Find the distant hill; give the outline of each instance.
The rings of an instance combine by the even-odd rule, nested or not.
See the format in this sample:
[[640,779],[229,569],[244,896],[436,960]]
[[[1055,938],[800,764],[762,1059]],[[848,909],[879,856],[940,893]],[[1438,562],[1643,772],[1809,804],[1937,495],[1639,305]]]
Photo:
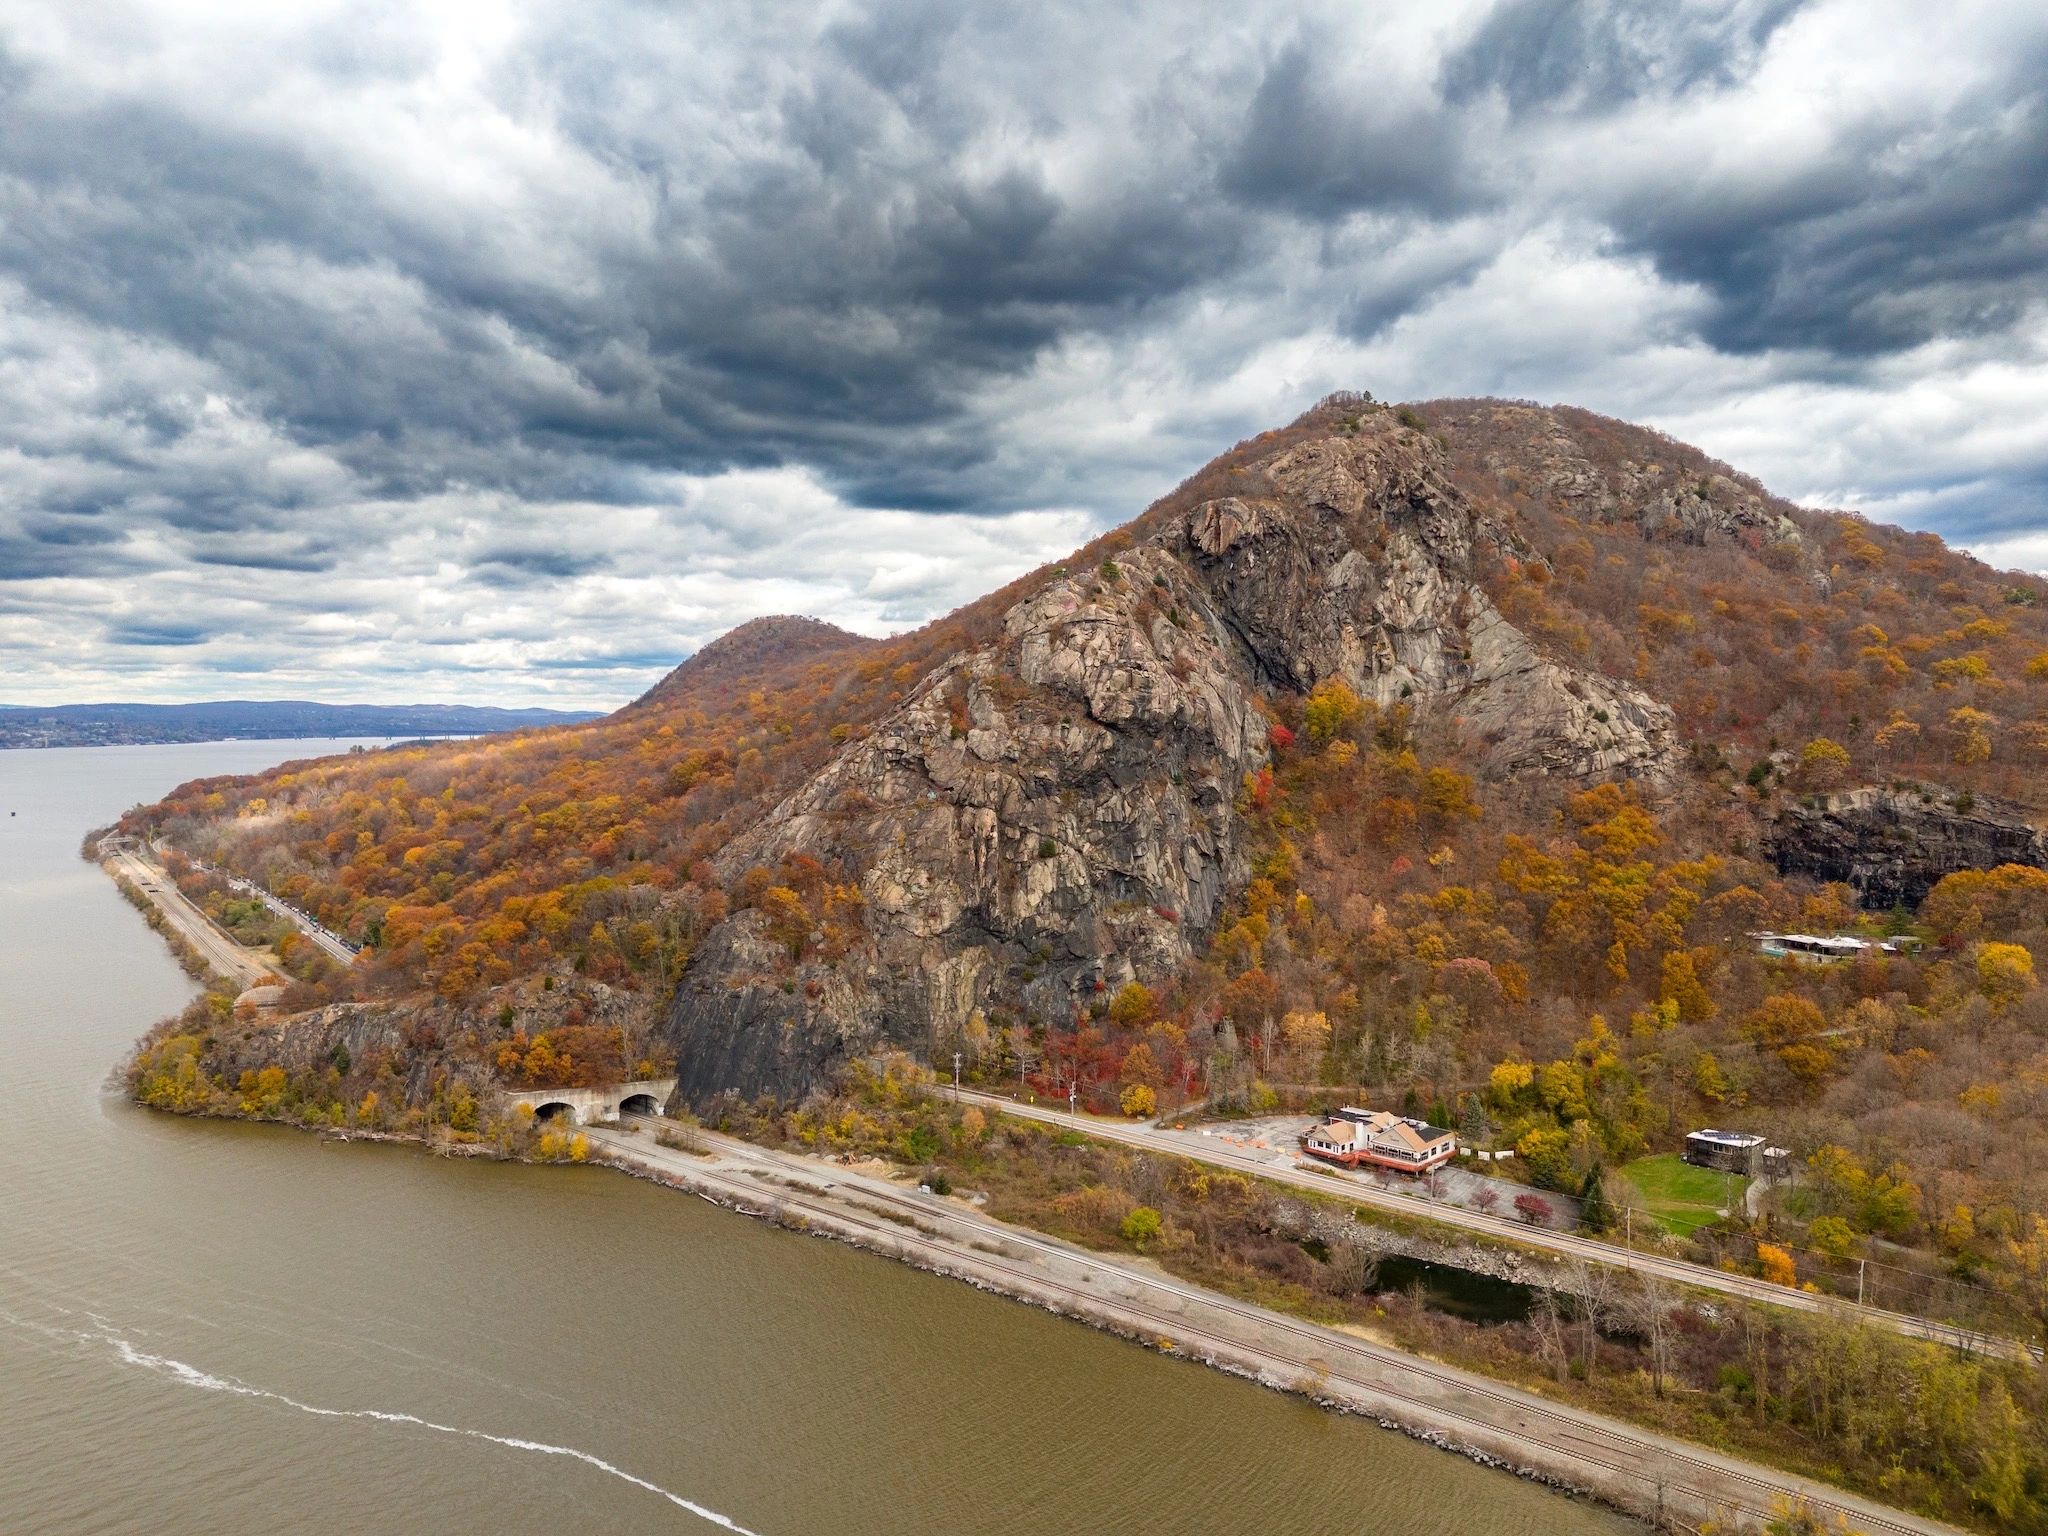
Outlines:
[[477,734],[575,723],[595,718],[595,712],[443,705],[338,705],[304,701],[216,701],[167,705],[120,703],[36,707],[0,706],[0,749],[119,744],[156,744],[235,739]]
[[781,669],[837,652],[853,652],[878,647],[880,643],[807,616],[773,615],[750,620],[700,648],[635,702],[635,707],[665,705],[706,686],[734,686],[777,673]]

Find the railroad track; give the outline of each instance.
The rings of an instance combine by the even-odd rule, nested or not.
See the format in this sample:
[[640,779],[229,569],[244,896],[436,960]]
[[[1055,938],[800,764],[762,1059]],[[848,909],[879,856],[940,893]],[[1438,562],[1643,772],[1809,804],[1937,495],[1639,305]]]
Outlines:
[[2011,1358],[2042,1355],[2039,1347],[2003,1336],[1830,1297],[1823,1297],[1670,1257],[1642,1252],[1450,1205],[1389,1192],[1364,1181],[1202,1145],[1135,1126],[1095,1121],[1042,1106],[1020,1104],[997,1095],[963,1088],[960,1098],[1006,1114],[1077,1131],[1094,1138],[1203,1163],[1321,1194],[1339,1196],[1378,1209],[1461,1228],[1503,1241],[1618,1268],[1654,1274],[1676,1283],[1792,1310],[1813,1311],[1839,1306],[1874,1326],[1974,1353]]
[[[1353,1399],[1386,1402],[1399,1417],[1483,1444],[1506,1436],[1647,1491],[1647,1508],[1678,1501],[1766,1522],[1785,1499],[1802,1499],[1825,1514],[1839,1514],[1860,1531],[1904,1536],[1949,1536],[1953,1527],[1876,1507],[1789,1475],[1778,1479],[1735,1463],[1646,1438],[1527,1393],[1164,1277],[1150,1275],[868,1178],[794,1165],[765,1150],[706,1135],[720,1153],[748,1165],[745,1173],[694,1164],[686,1171],[750,1208],[762,1203],[859,1234],[883,1247],[915,1253],[942,1271],[969,1269],[1026,1298],[1050,1295],[1077,1313],[1111,1311],[1118,1327],[1143,1327],[1161,1339],[1230,1361],[1283,1358],[1267,1347],[1226,1335],[1140,1299],[1145,1292],[1162,1293],[1188,1305],[1214,1308],[1300,1346],[1302,1357],[1283,1364],[1346,1390]],[[844,1188],[847,1196],[895,1207],[915,1222],[947,1221],[983,1229],[1004,1251],[962,1253],[959,1243],[819,1197]],[[1113,1281],[1102,1291],[1076,1286],[1010,1258],[1018,1250]],[[660,1160],[622,1136],[596,1131],[593,1139],[659,1168]],[[1493,1406],[1495,1416],[1481,1419],[1450,1405],[1459,1397]],[[1691,1470],[1697,1481],[1683,1481],[1644,1469],[1660,1465]],[[1381,1380],[1341,1367],[1341,1361],[1367,1362],[1381,1371]],[[773,1190],[755,1183],[754,1174],[773,1178]],[[1391,1377],[1414,1384],[1405,1391]]]

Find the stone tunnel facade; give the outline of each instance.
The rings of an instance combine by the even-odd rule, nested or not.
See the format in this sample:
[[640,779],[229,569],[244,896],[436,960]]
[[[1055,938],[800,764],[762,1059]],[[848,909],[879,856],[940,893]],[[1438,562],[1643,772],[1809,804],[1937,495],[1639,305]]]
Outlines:
[[576,1125],[616,1119],[624,1112],[661,1113],[675,1090],[676,1078],[669,1077],[579,1088],[544,1088],[504,1092],[503,1101],[507,1109],[530,1108],[539,1118],[557,1118]]

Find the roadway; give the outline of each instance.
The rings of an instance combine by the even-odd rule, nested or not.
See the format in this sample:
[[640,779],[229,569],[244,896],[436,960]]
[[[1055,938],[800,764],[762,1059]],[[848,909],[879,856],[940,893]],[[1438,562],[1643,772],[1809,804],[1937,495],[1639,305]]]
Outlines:
[[1491,1239],[1667,1279],[1675,1283],[1795,1310],[1843,1309],[1876,1326],[1977,1353],[2013,1356],[2032,1347],[2000,1336],[1787,1288],[1752,1276],[1733,1274],[1673,1257],[1620,1247],[1578,1234],[1562,1232],[1382,1188],[1338,1169],[1302,1165],[1291,1154],[1242,1151],[1195,1132],[1175,1132],[1157,1123],[1112,1121],[962,1088],[960,1098],[998,1112],[1082,1132],[1091,1137],[1153,1152],[1175,1155],[1278,1183],[1481,1234]]
[[1764,1522],[1787,1500],[1803,1500],[1825,1517],[1839,1513],[1857,1530],[1912,1536],[1954,1536],[1954,1528],[1795,1475],[1761,1467],[1347,1333],[1303,1322],[1184,1282],[1139,1261],[1097,1254],[996,1221],[961,1201],[918,1192],[844,1167],[700,1131],[706,1157],[662,1148],[651,1141],[659,1119],[633,1116],[617,1131],[591,1127],[585,1134],[612,1159],[672,1179],[720,1201],[860,1243],[1025,1300],[1034,1301],[1274,1383],[1292,1383],[1326,1400],[1562,1478],[1647,1513],[1664,1510]]
[[292,906],[255,883],[235,876],[227,876],[230,887],[241,894],[255,897],[276,915],[288,921],[304,936],[345,967],[353,964],[358,950],[302,911]]
[[166,871],[136,850],[122,848],[109,853],[104,864],[138,888],[156,907],[173,929],[197,952],[212,971],[244,990],[276,980],[266,951],[251,951],[233,940],[179,890]]
[[[290,923],[303,935],[344,966],[351,966],[360,951],[306,913],[284,901],[260,885],[223,869],[211,871],[220,874],[234,892],[257,899],[276,915]],[[202,871],[212,869],[204,861],[194,858],[191,862]]]

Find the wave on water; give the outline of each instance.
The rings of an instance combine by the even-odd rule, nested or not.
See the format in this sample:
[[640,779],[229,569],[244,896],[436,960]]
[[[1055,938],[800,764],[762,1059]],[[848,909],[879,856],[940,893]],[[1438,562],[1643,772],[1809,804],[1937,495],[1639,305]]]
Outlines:
[[5,1321],[50,1335],[64,1334],[81,1341],[111,1346],[123,1363],[146,1369],[190,1387],[279,1403],[304,1414],[324,1418],[369,1420],[457,1437],[480,1440],[519,1451],[572,1459],[655,1495],[710,1524],[739,1536],[760,1536],[731,1518],[578,1448],[430,1421],[407,1412],[373,1409],[337,1409],[305,1403],[287,1395],[214,1374],[177,1359],[148,1352],[101,1323],[99,1331],[89,1333],[75,1329],[55,1329],[6,1314]]

